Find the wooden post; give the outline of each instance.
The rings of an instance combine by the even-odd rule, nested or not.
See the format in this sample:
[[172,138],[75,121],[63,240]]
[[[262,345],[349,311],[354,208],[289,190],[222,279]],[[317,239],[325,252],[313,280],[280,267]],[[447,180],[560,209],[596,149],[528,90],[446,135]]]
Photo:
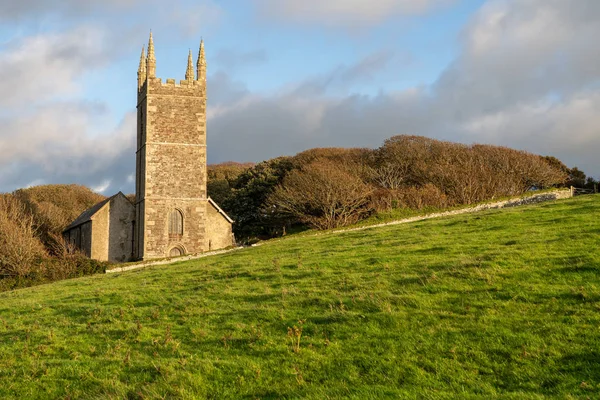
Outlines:
[[594,184],[594,193],[597,194],[598,192],[598,184]]
[[570,187],[571,197],[574,197],[575,192],[575,188],[572,186]]

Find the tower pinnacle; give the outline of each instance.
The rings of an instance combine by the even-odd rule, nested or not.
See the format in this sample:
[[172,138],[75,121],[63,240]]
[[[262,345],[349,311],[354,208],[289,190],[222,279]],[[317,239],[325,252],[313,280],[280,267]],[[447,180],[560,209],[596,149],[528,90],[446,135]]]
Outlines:
[[200,48],[198,56],[197,65],[197,80],[205,82],[206,80],[206,62],[205,58],[204,43],[202,38],[200,45]]
[[193,81],[194,79],[194,70],[192,56],[192,51],[190,50],[189,52],[187,68],[185,76],[185,79],[188,81]]
[[153,40],[152,31],[150,31],[149,41],[148,43],[147,70],[147,78],[155,78],[156,76],[156,60],[154,50],[154,45]]
[[139,66],[138,71],[138,90],[143,85],[146,79],[146,67],[145,50],[145,46],[142,46],[142,48]]

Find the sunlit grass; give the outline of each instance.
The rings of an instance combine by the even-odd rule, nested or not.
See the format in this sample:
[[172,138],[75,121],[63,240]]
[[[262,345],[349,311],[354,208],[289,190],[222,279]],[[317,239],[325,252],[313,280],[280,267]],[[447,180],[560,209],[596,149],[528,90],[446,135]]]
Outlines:
[[316,237],[292,237],[229,254],[125,273],[89,277],[0,294],[0,398],[387,398],[598,398],[600,392],[600,197],[590,196],[560,202],[423,221],[415,223]]

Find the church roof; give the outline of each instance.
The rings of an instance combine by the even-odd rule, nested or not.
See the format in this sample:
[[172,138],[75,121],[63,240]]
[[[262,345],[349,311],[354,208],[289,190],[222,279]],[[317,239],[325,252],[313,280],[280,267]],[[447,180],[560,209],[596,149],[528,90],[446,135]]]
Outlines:
[[119,195],[124,196],[122,192],[118,192],[118,193],[98,203],[86,210],[82,213],[68,226],[62,231],[65,232],[70,230],[92,220],[90,219],[108,203],[113,199]]

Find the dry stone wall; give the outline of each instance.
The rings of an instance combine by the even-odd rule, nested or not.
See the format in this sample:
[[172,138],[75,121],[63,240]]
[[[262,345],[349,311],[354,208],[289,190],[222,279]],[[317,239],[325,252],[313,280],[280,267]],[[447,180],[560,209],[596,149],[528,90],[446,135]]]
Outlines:
[[505,208],[525,205],[538,203],[555,200],[564,199],[572,197],[572,192],[568,189],[561,189],[555,191],[522,196],[520,197],[494,202],[481,204],[471,207],[420,216],[413,217],[391,222],[354,228],[340,229],[317,234],[317,235],[361,230],[390,225],[402,224],[440,217],[464,214],[493,209]]

